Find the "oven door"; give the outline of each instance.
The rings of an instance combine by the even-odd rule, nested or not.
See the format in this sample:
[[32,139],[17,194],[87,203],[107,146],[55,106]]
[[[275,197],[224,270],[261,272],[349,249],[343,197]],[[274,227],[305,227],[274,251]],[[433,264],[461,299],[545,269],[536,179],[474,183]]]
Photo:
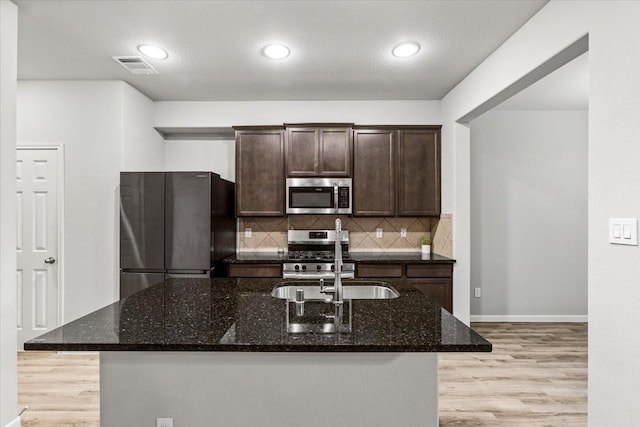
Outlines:
[[[350,197],[344,197],[346,190],[346,195],[350,196],[350,183],[343,182],[344,180],[317,178],[288,178],[286,181],[286,214],[351,214],[351,203]],[[337,202],[342,198],[342,203]]]

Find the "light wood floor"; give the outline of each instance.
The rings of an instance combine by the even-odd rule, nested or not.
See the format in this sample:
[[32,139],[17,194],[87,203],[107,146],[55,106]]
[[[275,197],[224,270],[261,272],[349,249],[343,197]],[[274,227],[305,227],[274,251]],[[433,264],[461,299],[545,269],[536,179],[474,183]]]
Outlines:
[[80,427],[99,426],[99,353],[18,352],[18,393],[19,409],[29,406],[22,416],[22,426],[54,427],[63,426]]
[[511,427],[585,427],[587,423],[587,323],[478,323],[471,326],[493,344],[493,353],[451,353],[440,355],[440,427],[498,426]]
[[[494,344],[493,353],[474,353],[442,354],[440,360],[440,427],[447,427],[585,427],[587,422],[587,324],[559,323],[478,323],[472,327]],[[99,425],[99,368],[98,355],[94,353],[69,353],[23,352],[18,355],[19,400],[21,407],[28,405],[29,409],[22,416],[24,426],[55,427],[63,426],[84,427]]]

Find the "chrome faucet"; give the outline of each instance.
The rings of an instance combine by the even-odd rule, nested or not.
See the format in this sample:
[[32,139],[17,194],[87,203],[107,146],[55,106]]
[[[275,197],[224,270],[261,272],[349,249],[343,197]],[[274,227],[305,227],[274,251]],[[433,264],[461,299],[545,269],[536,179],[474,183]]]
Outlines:
[[320,279],[320,292],[325,293],[333,293],[332,303],[339,305],[343,304],[343,288],[341,279],[342,269],[342,236],[341,221],[338,217],[335,222],[334,272],[334,277],[335,277],[333,286],[324,286],[324,279]]
[[335,221],[335,243],[334,270],[335,274],[334,287],[334,296],[333,300],[334,304],[342,304],[343,300],[343,291],[341,278],[342,266],[342,236],[341,221],[338,217]]
[[335,243],[334,266],[334,272],[335,278],[333,286],[325,286],[324,279],[320,279],[320,293],[333,293],[333,297],[331,302],[334,306],[334,314],[326,317],[330,317],[333,321],[332,325],[326,325],[322,332],[332,332],[339,333],[343,331],[350,332],[351,328],[350,323],[346,331],[343,324],[344,309],[343,298],[343,287],[341,278],[342,274],[342,236],[341,221],[338,217],[335,222]]

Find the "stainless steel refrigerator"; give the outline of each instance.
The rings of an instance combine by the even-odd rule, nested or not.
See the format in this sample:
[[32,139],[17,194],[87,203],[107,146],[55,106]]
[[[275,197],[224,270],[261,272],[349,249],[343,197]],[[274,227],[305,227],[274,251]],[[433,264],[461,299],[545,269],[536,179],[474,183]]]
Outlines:
[[120,179],[120,299],[170,277],[197,277],[224,276],[226,272],[223,259],[235,253],[236,239],[235,198],[235,184],[222,178],[217,174],[209,172],[121,172]]

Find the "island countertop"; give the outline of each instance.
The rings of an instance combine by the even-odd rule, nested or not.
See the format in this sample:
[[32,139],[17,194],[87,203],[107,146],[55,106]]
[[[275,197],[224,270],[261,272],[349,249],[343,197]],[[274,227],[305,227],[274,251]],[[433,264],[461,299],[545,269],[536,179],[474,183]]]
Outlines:
[[[401,279],[383,279],[399,292],[399,298],[384,300],[351,300],[352,332],[338,334],[288,333],[286,326],[286,301],[271,296],[271,289],[283,279],[243,279],[216,278],[212,279],[170,279],[132,295],[49,332],[24,344],[24,350],[82,351],[198,351],[221,352],[486,352],[492,349],[491,344],[452,315]],[[357,284],[357,280],[344,280],[345,286]]]

